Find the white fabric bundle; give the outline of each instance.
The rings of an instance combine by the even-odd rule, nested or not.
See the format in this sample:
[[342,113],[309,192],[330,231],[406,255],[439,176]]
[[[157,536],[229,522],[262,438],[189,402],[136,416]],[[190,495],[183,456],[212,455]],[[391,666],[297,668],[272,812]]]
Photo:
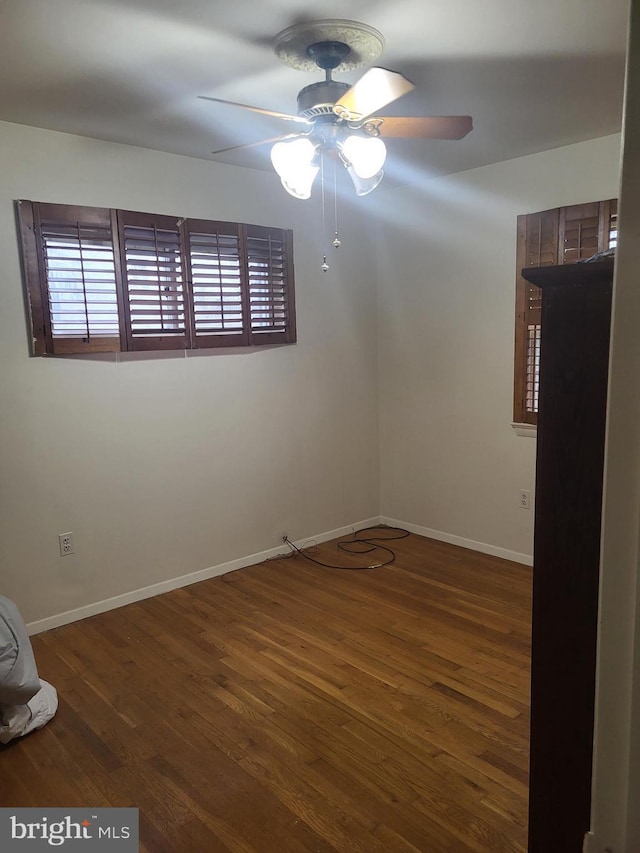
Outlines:
[[7,598],[0,596],[0,743],[6,743],[13,739],[43,726],[55,715],[57,708],[57,694],[55,688],[47,682],[39,678],[37,669],[26,627],[15,604]]

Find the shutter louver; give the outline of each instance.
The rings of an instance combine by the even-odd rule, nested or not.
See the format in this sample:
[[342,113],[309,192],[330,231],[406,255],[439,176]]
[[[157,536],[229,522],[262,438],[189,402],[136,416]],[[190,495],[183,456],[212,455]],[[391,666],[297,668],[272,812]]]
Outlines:
[[181,234],[178,222],[171,217],[151,216],[123,211],[119,211],[124,287],[128,303],[128,331],[129,349],[136,350],[185,348],[187,344],[185,281]]
[[248,292],[250,319],[250,329],[251,343],[256,344],[290,343],[295,341],[295,330],[294,319],[291,232],[278,229],[256,226],[247,226],[246,244]]
[[193,315],[193,346],[200,348],[219,346],[242,346],[248,343],[247,309],[242,258],[242,243],[239,225],[232,223],[214,222],[202,220],[188,220],[185,224],[188,247],[187,255]]

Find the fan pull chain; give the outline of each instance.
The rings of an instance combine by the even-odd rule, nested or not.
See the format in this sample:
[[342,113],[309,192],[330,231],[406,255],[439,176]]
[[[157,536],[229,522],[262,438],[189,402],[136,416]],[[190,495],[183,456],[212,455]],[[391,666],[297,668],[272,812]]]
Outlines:
[[337,192],[337,177],[336,162],[334,158],[333,165],[333,180],[334,202],[334,228],[335,230],[333,242],[332,244],[336,249],[340,247],[341,243],[338,232],[338,215]]
[[[326,246],[326,227],[325,204],[325,189],[324,166],[324,152],[320,151],[320,166],[321,188],[322,223],[322,235],[323,245]],[[329,270],[329,264],[327,263],[326,248],[323,254],[323,262],[320,269],[325,273]]]

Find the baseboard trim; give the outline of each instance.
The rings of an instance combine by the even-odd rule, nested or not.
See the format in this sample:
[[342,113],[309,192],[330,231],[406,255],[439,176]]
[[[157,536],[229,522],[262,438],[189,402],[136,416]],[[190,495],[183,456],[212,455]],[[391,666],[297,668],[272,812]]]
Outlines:
[[533,556],[469,539],[452,534],[428,528],[418,525],[382,516],[382,523],[392,526],[400,527],[422,536],[466,548],[472,550],[531,566],[533,565]]
[[[42,619],[27,624],[28,634],[33,635],[67,624],[186,586],[249,566],[286,552],[286,546],[280,546],[188,574],[167,580]],[[311,541],[320,543],[349,534],[355,530],[381,523],[382,517],[378,516],[301,539],[294,542],[299,548]]]
[[[283,547],[279,546],[188,574],[167,580],[42,619],[27,624],[28,634],[33,635],[139,601],[259,563],[284,552]],[[422,536],[527,565],[533,565],[532,556],[407,522],[383,516],[378,516],[298,540],[294,543],[300,547],[312,541],[319,543],[346,535],[356,530],[382,523],[391,526],[400,527]]]

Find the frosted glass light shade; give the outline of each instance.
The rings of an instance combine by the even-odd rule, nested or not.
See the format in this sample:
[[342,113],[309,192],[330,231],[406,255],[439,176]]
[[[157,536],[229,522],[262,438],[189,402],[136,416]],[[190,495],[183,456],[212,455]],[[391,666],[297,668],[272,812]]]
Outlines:
[[307,167],[304,169],[299,169],[295,175],[286,179],[282,177],[280,182],[290,195],[300,199],[310,199],[312,186],[319,169],[318,167]]
[[360,177],[352,165],[347,166],[347,171],[353,183],[357,195],[362,196],[366,195],[373,191],[380,183],[385,173],[381,170],[376,174],[369,178],[365,179]]
[[353,168],[358,177],[366,180],[374,177],[382,170],[386,157],[386,147],[381,139],[373,136],[369,137],[358,135],[349,135],[342,145],[342,152]]
[[278,174],[284,187],[292,196],[302,199],[310,198],[312,184],[319,170],[318,166],[311,165],[317,148],[307,137],[285,142],[278,142],[271,148],[271,159],[275,170]]

